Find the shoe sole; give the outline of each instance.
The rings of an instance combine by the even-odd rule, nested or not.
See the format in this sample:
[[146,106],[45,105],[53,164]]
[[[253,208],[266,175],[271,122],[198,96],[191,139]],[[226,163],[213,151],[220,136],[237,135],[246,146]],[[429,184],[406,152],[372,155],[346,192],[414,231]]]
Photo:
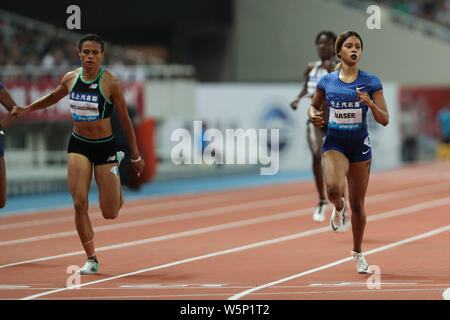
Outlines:
[[368,274],[369,273],[367,269],[366,271],[358,271],[359,274]]
[[356,269],[359,274],[368,274],[369,272],[369,268],[368,267],[364,270],[360,270]]
[[98,270],[94,271],[90,271],[88,272],[84,271],[80,271],[79,274],[82,275],[96,274],[98,271]]

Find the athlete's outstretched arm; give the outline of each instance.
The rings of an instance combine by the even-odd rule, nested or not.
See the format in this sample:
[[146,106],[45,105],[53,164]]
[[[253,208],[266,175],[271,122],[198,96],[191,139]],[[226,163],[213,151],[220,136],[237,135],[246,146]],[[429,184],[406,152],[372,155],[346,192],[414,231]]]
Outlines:
[[117,78],[113,77],[111,84],[111,99],[115,106],[117,110],[119,118],[124,134],[125,134],[131,150],[131,159],[135,160],[139,159],[139,161],[132,161],[132,165],[134,169],[139,174],[143,169],[146,163],[141,159],[137,145],[136,139],[133,126],[127,110],[126,102],[124,97],[122,88]]
[[326,91],[316,88],[316,91],[313,97],[311,105],[308,110],[308,116],[312,123],[317,127],[323,127],[325,123],[324,117],[324,113],[323,109],[326,101],[325,92]]
[[309,63],[307,67],[304,74],[304,78],[305,78],[302,89],[298,96],[297,97],[294,101],[292,101],[290,105],[293,110],[296,110],[299,102],[301,98],[307,94],[307,84],[309,80],[309,73],[312,69],[314,67],[313,64]]
[[12,116],[17,116],[26,114],[35,110],[42,109],[46,108],[56,103],[69,93],[68,82],[73,78],[73,72],[68,72],[63,78],[58,86],[50,93],[40,98],[25,108],[22,108],[18,106],[14,106],[14,107],[11,113]]
[[371,110],[375,120],[382,125],[385,126],[389,123],[389,116],[386,103],[384,97],[382,89],[372,93],[372,100],[367,92],[361,92],[357,89],[358,98],[360,99],[360,102],[365,103]]
[[[10,112],[16,104],[12,97],[10,95],[8,91],[4,87],[0,89],[0,103]],[[9,114],[4,118],[0,121],[0,123],[1,127],[6,128],[10,126],[14,121],[14,117]]]
[[12,109],[16,104],[12,98],[7,90],[4,87],[0,89],[0,103],[9,111],[13,110]]

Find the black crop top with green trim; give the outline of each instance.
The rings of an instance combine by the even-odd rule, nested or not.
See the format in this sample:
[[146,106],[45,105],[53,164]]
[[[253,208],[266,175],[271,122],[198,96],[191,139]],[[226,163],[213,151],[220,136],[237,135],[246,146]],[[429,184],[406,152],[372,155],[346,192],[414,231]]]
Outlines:
[[82,68],[76,80],[69,93],[69,102],[72,116],[75,121],[94,121],[111,117],[114,104],[106,99],[101,89],[101,80],[104,70],[101,69],[96,79],[90,82],[86,82],[81,78],[82,72]]

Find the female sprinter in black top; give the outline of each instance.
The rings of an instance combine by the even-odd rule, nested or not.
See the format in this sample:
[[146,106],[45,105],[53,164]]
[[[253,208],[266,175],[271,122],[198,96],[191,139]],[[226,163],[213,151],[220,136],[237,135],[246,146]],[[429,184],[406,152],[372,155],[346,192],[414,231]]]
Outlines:
[[131,159],[133,168],[138,174],[142,171],[145,165],[139,153],[133,127],[127,111],[126,104],[120,83],[111,73],[101,68],[105,46],[101,38],[96,35],[90,34],[85,36],[79,41],[78,48],[82,67],[65,74],[57,88],[52,92],[34,102],[25,108],[15,107],[11,114],[16,116],[51,106],[68,94],[71,111],[74,121],[74,126],[68,149],[68,184],[74,203],[76,228],[88,258],[86,263],[80,270],[80,274],[90,274],[98,272],[98,262],[95,252],[93,229],[88,214],[88,194],[93,171],[98,188],[100,209],[105,219],[116,219],[123,202],[123,195],[118,170],[118,165],[123,157],[123,152],[116,151],[110,120],[113,105],[117,109],[122,127],[131,149]]

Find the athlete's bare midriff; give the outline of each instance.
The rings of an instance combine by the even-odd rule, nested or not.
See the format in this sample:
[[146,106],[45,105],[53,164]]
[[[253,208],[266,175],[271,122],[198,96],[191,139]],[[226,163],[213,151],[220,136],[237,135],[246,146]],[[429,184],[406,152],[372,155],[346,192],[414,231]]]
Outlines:
[[102,119],[94,121],[74,121],[74,126],[73,130],[76,134],[85,138],[92,139],[99,139],[111,136],[112,135],[112,131],[110,118],[105,118],[107,119]]

